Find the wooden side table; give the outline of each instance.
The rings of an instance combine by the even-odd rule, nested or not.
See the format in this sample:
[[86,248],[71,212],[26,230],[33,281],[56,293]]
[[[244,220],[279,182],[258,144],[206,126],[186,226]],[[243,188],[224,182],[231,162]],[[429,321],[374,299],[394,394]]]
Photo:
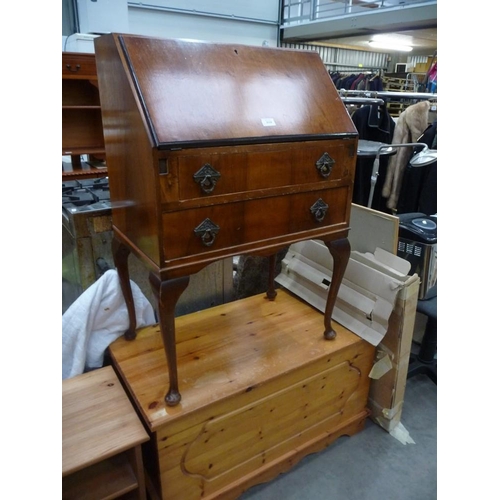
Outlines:
[[146,493],[141,448],[141,444],[149,440],[148,435],[126,395],[112,367],[108,366],[62,381],[62,499],[83,499],[96,500],[100,499],[129,498],[146,499]]

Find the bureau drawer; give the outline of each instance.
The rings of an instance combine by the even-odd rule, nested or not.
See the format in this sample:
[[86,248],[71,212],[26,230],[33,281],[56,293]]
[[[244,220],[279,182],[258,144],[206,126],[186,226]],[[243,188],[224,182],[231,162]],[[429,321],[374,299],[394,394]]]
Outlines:
[[283,246],[299,239],[311,239],[322,234],[332,233],[337,229],[345,229],[347,225],[350,205],[350,185],[344,185],[335,189],[330,189],[230,203],[174,212],[163,213],[162,218],[164,241],[164,256],[167,261],[212,252],[233,255],[251,250],[253,244],[258,242],[261,248],[266,246],[266,241],[270,244],[283,243]]
[[355,156],[355,139],[340,139],[333,141],[315,141],[311,143],[292,143],[267,146],[248,146],[244,148],[214,148],[201,153],[180,155],[169,161],[170,173],[160,176],[162,201],[166,203],[215,197],[225,195],[233,195],[289,187],[296,191],[303,185],[319,183],[324,185],[332,181],[337,181],[354,174]]
[[94,54],[63,53],[62,56],[62,74],[63,78],[78,78],[97,79],[97,74],[95,58]]

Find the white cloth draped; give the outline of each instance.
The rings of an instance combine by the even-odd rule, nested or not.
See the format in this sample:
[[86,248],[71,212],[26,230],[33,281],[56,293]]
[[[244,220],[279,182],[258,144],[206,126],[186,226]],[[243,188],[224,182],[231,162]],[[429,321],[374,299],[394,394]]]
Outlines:
[[[125,332],[129,325],[129,319],[124,298],[120,286],[117,271],[113,269],[108,271],[86,290],[67,310],[62,317],[62,378],[66,379],[82,373],[86,370],[102,367],[105,353],[108,346]],[[154,311],[151,305],[138,286],[130,280],[134,301],[138,328],[156,323]]]

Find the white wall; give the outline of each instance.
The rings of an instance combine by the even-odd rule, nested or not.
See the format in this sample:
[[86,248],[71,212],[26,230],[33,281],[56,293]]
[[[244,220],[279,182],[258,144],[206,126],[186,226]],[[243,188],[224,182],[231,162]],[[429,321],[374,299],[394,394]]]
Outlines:
[[277,46],[278,28],[276,24],[265,23],[220,17],[156,10],[129,7],[129,24],[130,32],[140,34],[170,38],[183,38],[216,42],[239,43],[250,45],[262,45],[265,41],[270,46]]
[[117,32],[130,33],[148,36],[190,39],[228,43],[239,43],[249,45],[260,45],[277,46],[279,37],[279,18],[280,0],[150,0],[146,2],[121,0],[77,0],[78,12],[80,19],[80,34],[74,34],[67,39],[63,36],[63,50],[81,52],[94,52],[92,37],[81,36],[94,33]]
[[145,1],[128,1],[129,6],[155,7],[194,13],[199,13],[216,14],[224,16],[233,16],[237,18],[243,18],[259,20],[264,20],[277,22],[278,18],[278,8],[279,2],[275,0],[149,0]]

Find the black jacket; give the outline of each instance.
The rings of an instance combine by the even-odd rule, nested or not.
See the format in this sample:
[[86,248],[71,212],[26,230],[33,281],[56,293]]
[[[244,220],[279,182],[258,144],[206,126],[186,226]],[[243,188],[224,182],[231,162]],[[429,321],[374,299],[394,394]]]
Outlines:
[[[352,119],[359,135],[359,139],[380,142],[391,145],[395,127],[395,122],[389,113],[385,104],[381,106],[374,104],[372,105],[364,105],[352,114]],[[369,194],[371,186],[371,178],[373,163],[376,157],[358,157],[356,164],[356,169],[353,194],[353,202],[359,205],[368,206]],[[381,196],[381,190],[384,183],[388,161],[388,157],[380,157],[379,174],[375,188],[372,204],[371,208],[387,213],[389,212],[385,205],[385,200]]]
[[[398,214],[417,212],[423,213],[430,216],[437,213],[437,160],[432,163],[423,167],[412,167],[408,164],[404,172],[402,184],[397,209]],[[434,123],[429,126],[418,140],[418,142],[427,144],[430,149],[437,149],[437,120]]]

